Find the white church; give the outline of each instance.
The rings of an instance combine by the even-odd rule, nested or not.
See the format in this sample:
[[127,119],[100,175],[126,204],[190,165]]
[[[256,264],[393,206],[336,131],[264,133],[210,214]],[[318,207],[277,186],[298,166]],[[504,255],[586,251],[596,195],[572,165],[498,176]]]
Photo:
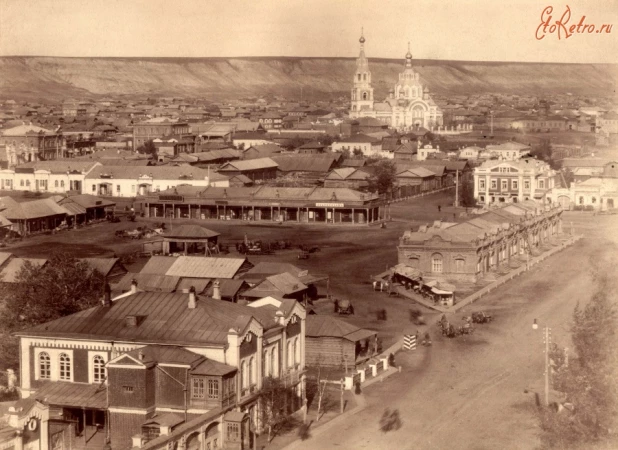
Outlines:
[[350,118],[370,117],[379,120],[400,131],[410,131],[422,127],[429,129],[443,125],[443,113],[430,97],[428,87],[422,84],[418,74],[412,69],[412,55],[409,48],[405,58],[404,71],[399,74],[399,79],[394,88],[383,102],[375,102],[368,62],[364,51],[365,37],[361,34],[360,41],[360,53],[358,58],[351,96]]

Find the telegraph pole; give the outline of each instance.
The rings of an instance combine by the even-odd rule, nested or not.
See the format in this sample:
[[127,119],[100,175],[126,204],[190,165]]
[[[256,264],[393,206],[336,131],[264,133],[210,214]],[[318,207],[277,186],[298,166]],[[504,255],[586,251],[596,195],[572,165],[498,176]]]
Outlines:
[[456,174],[456,183],[455,181],[456,187],[455,206],[455,207],[459,207],[459,172],[457,169]]
[[545,398],[545,406],[549,406],[549,385],[550,367],[549,350],[550,346],[549,346],[551,334],[551,329],[547,326],[545,326],[544,331],[545,353],[545,392],[544,390]]

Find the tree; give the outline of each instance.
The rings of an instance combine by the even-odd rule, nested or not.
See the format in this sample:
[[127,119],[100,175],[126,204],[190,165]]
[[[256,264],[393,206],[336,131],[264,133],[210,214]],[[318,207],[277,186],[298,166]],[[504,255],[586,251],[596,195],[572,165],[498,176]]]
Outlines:
[[142,145],[137,148],[137,152],[144,154],[149,154],[153,156],[156,156],[157,152],[157,150],[154,144],[153,140],[148,140]]
[[393,161],[386,159],[382,159],[370,158],[367,163],[375,168],[373,175],[369,180],[369,189],[374,192],[376,191],[380,194],[391,193],[396,181],[396,167]]
[[0,328],[6,334],[0,343],[0,359],[8,367],[16,367],[19,362],[17,338],[10,336],[12,332],[44,323],[69,315],[98,304],[103,294],[105,281],[104,276],[84,262],[65,254],[55,254],[44,267],[34,265],[27,260],[17,275],[15,283],[2,283],[0,295]]
[[350,159],[351,157],[351,153],[349,149],[347,148],[345,148],[341,150],[342,159]]
[[291,399],[295,398],[296,394],[294,387],[286,386],[284,382],[278,378],[267,377],[263,379],[263,384],[261,389],[258,393],[259,403],[258,411],[261,425],[268,429],[268,442],[270,442],[275,434],[284,427],[293,426],[296,424],[290,414],[288,414],[288,406]]
[[562,174],[563,174],[564,181],[566,185],[563,187],[568,189],[574,181],[574,176],[573,172],[569,169],[568,168],[563,170]]
[[458,187],[459,191],[460,199],[462,205],[466,207],[474,207],[476,204],[476,200],[474,197],[474,180],[470,177],[460,177],[460,183],[461,187]]
[[[569,359],[565,357],[565,350],[554,344],[550,353],[552,365],[552,379],[554,389],[564,394],[568,408],[565,412],[556,413],[554,409],[540,409],[539,414],[543,443],[552,448],[589,448],[595,443],[600,443],[612,439],[616,440],[615,432],[618,421],[618,355],[616,351],[618,344],[615,280],[611,276],[610,269],[601,269],[595,266],[593,274],[593,284],[596,288],[590,301],[582,310],[578,303],[573,314],[573,324],[571,330],[574,349],[574,357]],[[612,268],[616,267],[616,261],[610,261],[605,267]]]

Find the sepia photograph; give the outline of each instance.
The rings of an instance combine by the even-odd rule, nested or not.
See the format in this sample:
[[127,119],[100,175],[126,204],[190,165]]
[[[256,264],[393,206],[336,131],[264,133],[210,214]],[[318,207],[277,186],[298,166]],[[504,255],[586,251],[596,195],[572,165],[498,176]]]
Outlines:
[[0,450],[618,450],[618,93],[618,1],[451,0],[0,0]]

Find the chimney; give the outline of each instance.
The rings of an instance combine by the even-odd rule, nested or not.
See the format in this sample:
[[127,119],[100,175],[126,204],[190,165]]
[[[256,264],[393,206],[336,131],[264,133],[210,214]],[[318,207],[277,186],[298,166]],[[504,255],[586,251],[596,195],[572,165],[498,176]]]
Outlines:
[[138,353],[138,359],[141,361],[143,361],[145,357],[145,356],[141,349],[140,349]]
[[109,284],[110,283],[106,283],[104,289],[104,297],[102,301],[102,305],[106,307],[111,307],[112,304],[111,299],[111,288]]
[[212,298],[217,300],[221,300],[220,286],[220,282],[217,280],[215,280],[213,284],[213,289]]
[[196,294],[195,287],[193,286],[191,286],[189,290],[189,295],[188,308],[191,309],[195,309],[196,307]]
[[131,283],[131,287],[130,291],[132,295],[133,294],[137,292],[137,286],[138,284],[136,279],[132,279]]
[[278,310],[275,314],[275,321],[280,325],[284,325],[285,319],[284,315],[282,311]]

